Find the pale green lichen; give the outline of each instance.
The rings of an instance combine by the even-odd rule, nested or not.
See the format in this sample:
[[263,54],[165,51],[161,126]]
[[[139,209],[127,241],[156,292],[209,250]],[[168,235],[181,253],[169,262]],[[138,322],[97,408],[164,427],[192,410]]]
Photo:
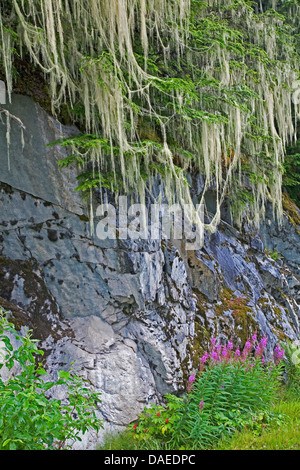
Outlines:
[[[205,228],[214,233],[221,217],[221,205],[229,193],[236,202],[240,190],[252,198],[254,220],[257,224],[264,215],[264,200],[271,199],[280,221],[282,215],[281,192],[282,166],[286,144],[295,138],[296,129],[292,108],[292,84],[296,78],[297,58],[284,26],[284,18],[276,14],[257,15],[247,1],[224,0],[201,2],[186,0],[91,0],[87,3],[83,0],[9,0],[0,10],[0,58],[3,64],[9,95],[12,91],[14,51],[28,56],[43,73],[48,83],[53,114],[67,103],[71,114],[78,104],[84,109],[82,123],[86,133],[95,135],[96,139],[83,151],[74,140],[68,142],[81,166],[91,163],[92,178],[102,187],[104,172],[114,189],[120,182],[125,193],[133,188],[144,203],[147,190],[156,182],[155,177],[162,171],[164,178],[164,194],[170,203],[192,204],[192,200],[185,176],[186,172],[198,170],[205,175],[204,188],[199,202],[204,203],[207,190],[213,186],[216,194],[216,211]],[[159,139],[141,140],[139,133],[141,118],[159,131]],[[235,218],[240,221],[244,205],[236,207]],[[178,150],[180,163],[176,165],[172,141]],[[194,210],[192,220],[199,223],[198,214]],[[156,130],[149,135],[158,135]]]

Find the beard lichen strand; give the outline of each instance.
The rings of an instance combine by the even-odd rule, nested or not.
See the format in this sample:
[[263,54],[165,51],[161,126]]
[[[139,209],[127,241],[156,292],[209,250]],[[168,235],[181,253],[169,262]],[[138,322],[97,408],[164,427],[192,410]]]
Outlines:
[[[53,0],[19,2],[13,0],[14,9],[20,23],[18,31],[33,61],[49,77],[50,91],[54,113],[67,98],[73,102],[78,98],[82,100],[85,110],[84,120],[87,132],[100,133],[111,143],[111,155],[110,164],[116,179],[115,169],[120,163],[124,189],[132,187],[141,169],[139,158],[132,142],[134,137],[138,140],[136,111],[128,104],[133,93],[137,93],[141,102],[146,105],[145,114],[161,123],[163,150],[156,155],[160,162],[169,167],[165,182],[167,199],[191,203],[190,193],[182,174],[178,175],[168,143],[163,119],[156,107],[151,88],[151,80],[163,80],[148,73],[146,68],[137,63],[133,48],[133,40],[137,20],[140,27],[141,41],[146,65],[150,41],[154,41],[155,31],[160,44],[165,35],[169,39],[168,52],[172,46],[179,62],[188,36],[187,22],[191,3],[186,0],[122,0],[113,3],[109,0],[91,0],[88,4],[80,0],[69,1]],[[289,70],[275,66],[276,86],[267,67],[259,60],[255,67],[260,77],[258,84],[246,74],[245,68],[239,73],[230,69],[230,54],[223,48],[228,38],[224,34],[222,50],[218,44],[209,50],[205,59],[200,55],[192,55],[196,66],[204,68],[209,75],[216,78],[222,86],[229,88],[243,82],[260,97],[250,97],[248,106],[256,120],[255,125],[273,138],[270,143],[248,138],[244,132],[253,133],[249,112],[233,101],[225,105],[228,122],[210,123],[205,120],[195,125],[184,118],[170,118],[169,130],[173,128],[173,134],[176,138],[176,126],[180,123],[182,146],[196,151],[199,155],[198,168],[203,169],[206,178],[201,202],[207,189],[214,185],[217,193],[217,210],[211,222],[206,228],[214,231],[220,219],[220,207],[228,190],[233,183],[234,168],[241,167],[241,151],[255,156],[264,151],[269,158],[274,157],[273,170],[276,181],[268,184],[261,181],[258,191],[252,183],[255,213],[260,215],[265,198],[270,197],[280,216],[281,188],[279,166],[283,160],[285,146],[295,134],[291,103],[291,93],[285,85],[291,86],[293,78],[292,65]],[[244,21],[253,41],[275,59],[278,55],[273,24],[258,21],[248,8],[240,6],[238,10],[231,9],[233,22]],[[208,1],[207,9],[203,8],[199,15],[209,18],[211,8],[217,9],[221,18],[226,16],[226,7],[232,6],[232,0]],[[7,51],[7,44],[3,41],[2,52],[8,83],[11,79],[11,55]],[[102,157],[100,149],[91,149],[90,159],[108,170],[108,162]],[[172,99],[181,111],[184,100],[182,94],[173,92]],[[233,149],[233,158],[229,159],[224,170],[222,155],[227,155],[228,149]],[[142,200],[147,185],[139,178],[139,195]],[[147,170],[151,159],[151,150],[145,145]],[[247,162],[251,169],[256,171],[256,158],[250,158]],[[116,157],[113,151],[113,142],[117,142],[121,153]],[[125,166],[124,152],[130,152],[134,155]],[[99,54],[107,51],[107,62],[99,60]],[[130,115],[130,140],[125,124]],[[201,111],[204,107],[194,101],[194,109]],[[66,57],[64,43],[70,48]],[[275,126],[275,118],[278,123],[279,135]],[[125,78],[126,73],[130,76],[130,82]],[[87,64],[82,66],[88,55]],[[215,91],[217,97],[223,94]]]
[[2,44],[2,60],[4,65],[4,69],[6,78],[7,87],[7,93],[10,104],[11,103],[12,83],[12,53],[13,45],[11,39],[11,35],[4,31],[2,18],[1,11],[1,6],[0,8],[0,37]]

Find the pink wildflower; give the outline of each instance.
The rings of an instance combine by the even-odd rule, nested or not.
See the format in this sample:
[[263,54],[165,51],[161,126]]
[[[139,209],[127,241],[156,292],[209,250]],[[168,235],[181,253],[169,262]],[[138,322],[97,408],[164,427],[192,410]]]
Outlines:
[[212,352],[211,357],[213,360],[217,360],[218,359],[218,355],[217,352],[213,351],[215,352]]
[[260,345],[260,343],[256,348],[255,352],[255,356],[256,358],[261,357],[263,353],[263,349]]
[[191,391],[193,384],[195,380],[195,376],[193,375],[189,377],[188,381],[187,390],[190,391]]
[[267,339],[266,335],[261,339],[260,343],[261,347],[265,348],[267,343]]
[[236,359],[238,356],[239,358],[241,354],[239,349],[240,348],[236,349],[234,357],[235,355]]
[[255,353],[255,358],[262,357],[267,343],[267,338],[265,335],[261,340],[256,348]]
[[249,354],[252,347],[252,345],[250,340],[249,337],[245,344],[242,354],[242,360],[244,361]]
[[201,412],[203,409],[205,405],[205,402],[201,400],[199,404],[199,411]]
[[203,355],[200,361],[204,364],[209,357],[209,353],[208,355],[207,353]]
[[275,364],[277,365],[283,357],[284,355],[284,351],[282,348],[281,350],[279,346],[277,346],[274,351],[274,353],[273,355]]
[[202,373],[203,369],[204,371],[205,363],[209,357],[209,354],[205,353],[207,354],[204,354],[200,360],[200,366],[199,368]]
[[280,350],[277,355],[278,360],[279,359],[282,359],[284,355],[284,350]]

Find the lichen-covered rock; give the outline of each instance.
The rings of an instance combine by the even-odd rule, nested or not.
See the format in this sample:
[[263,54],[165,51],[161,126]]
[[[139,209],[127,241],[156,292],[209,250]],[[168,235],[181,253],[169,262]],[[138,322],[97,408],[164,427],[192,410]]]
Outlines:
[[[205,349],[212,335],[244,341],[257,329],[259,335],[267,334],[269,338],[269,355],[278,340],[299,339],[299,231],[287,213],[284,217],[281,232],[267,211],[267,223],[255,231],[244,226],[242,233],[231,225],[227,216],[214,235],[205,234],[204,247],[198,251],[185,251],[176,241],[102,240],[91,236],[86,207],[73,190],[75,186],[75,172],[61,172],[56,164],[65,152],[45,146],[62,134],[76,131],[62,127],[29,98],[14,95],[10,110],[26,124],[23,149],[17,124],[12,122],[10,154],[11,172],[7,167],[7,151],[4,121],[0,127],[0,305],[12,312],[12,317],[18,328],[25,325],[31,328],[46,352],[47,367],[51,377],[61,368],[67,368],[75,359],[75,366],[103,396],[98,412],[105,421],[105,429],[121,428],[134,419],[148,402],[162,400],[164,393],[179,393],[185,390],[188,375],[197,368],[200,355]],[[82,443],[83,448],[94,448],[101,436],[88,435]],[[193,189],[195,196],[201,191],[201,177]],[[276,249],[282,258],[271,255]]]

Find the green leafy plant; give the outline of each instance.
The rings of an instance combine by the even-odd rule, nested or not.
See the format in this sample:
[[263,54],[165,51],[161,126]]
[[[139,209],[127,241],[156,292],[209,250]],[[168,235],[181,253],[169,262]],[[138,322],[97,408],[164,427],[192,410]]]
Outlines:
[[[18,333],[13,324],[9,322],[3,309],[0,306],[0,369],[6,373],[0,375],[0,450],[26,450],[61,449],[70,448],[73,443],[81,440],[81,435],[90,430],[99,431],[103,426],[101,421],[96,416],[96,407],[100,400],[100,394],[92,391],[89,383],[77,374],[73,369],[59,371],[57,381],[49,381],[47,373],[39,360],[43,354],[42,350],[38,349],[36,340],[32,339],[30,330],[23,335]],[[61,399],[50,397],[50,393],[57,389],[62,388],[65,398]],[[17,347],[12,346],[16,343]]]
[[294,396],[299,397],[300,389],[300,361],[299,359],[300,355],[299,344],[294,344],[290,341],[283,345],[285,353],[284,362],[286,377],[286,382],[288,393]]
[[265,251],[267,255],[271,257],[274,261],[276,261],[283,258],[283,256],[279,253],[278,253],[276,249],[273,251],[271,251],[267,249]]
[[132,435],[135,439],[143,441],[155,438],[168,441],[174,431],[174,424],[180,417],[180,413],[183,407],[183,399],[182,399],[171,394],[166,394],[167,406],[152,404],[144,409],[143,413],[138,416],[138,421],[129,425],[127,430],[132,432]]
[[298,141],[296,145],[287,149],[287,154],[285,158],[284,167],[283,184],[287,190],[292,200],[299,206],[300,204],[300,141]]

